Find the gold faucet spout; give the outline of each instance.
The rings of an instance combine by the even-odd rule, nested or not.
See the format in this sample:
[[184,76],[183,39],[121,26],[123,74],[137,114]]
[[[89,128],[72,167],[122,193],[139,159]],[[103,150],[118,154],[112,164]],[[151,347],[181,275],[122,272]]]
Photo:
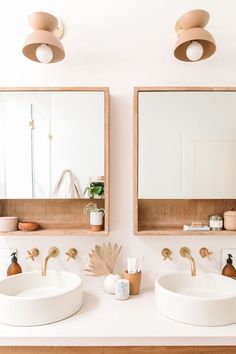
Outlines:
[[45,259],[43,264],[42,271],[42,276],[46,276],[47,272],[47,267],[49,258],[51,258],[51,255],[48,255]]
[[53,258],[58,256],[59,252],[58,248],[54,247],[53,247],[49,249],[48,254],[45,259],[42,267],[42,276],[46,276],[47,274],[47,268],[48,262],[50,258]]
[[192,276],[196,276],[196,266],[194,258],[192,257],[190,253],[190,249],[186,247],[182,247],[180,250],[180,254],[181,256],[189,259],[191,267],[191,274]]
[[186,254],[186,257],[189,259],[191,267],[191,274],[192,276],[196,276],[196,266],[194,258],[190,255],[188,254]]

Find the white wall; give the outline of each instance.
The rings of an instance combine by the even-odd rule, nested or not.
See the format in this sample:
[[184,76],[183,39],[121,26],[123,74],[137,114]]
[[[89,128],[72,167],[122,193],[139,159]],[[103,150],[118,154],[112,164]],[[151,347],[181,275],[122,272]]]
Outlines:
[[[190,266],[179,255],[179,248],[184,245],[190,247],[197,261],[197,269],[218,271],[221,247],[236,247],[236,237],[135,237],[132,233],[132,117],[133,111],[132,98],[134,86],[218,85],[231,86],[236,85],[236,43],[235,39],[236,27],[235,16],[236,4],[235,0],[98,0],[41,0],[39,5],[39,0],[0,0],[1,45],[0,72],[1,86],[109,86],[111,94],[111,234],[109,238],[95,237],[54,237],[43,239],[28,237],[9,237],[0,239],[0,246],[10,246],[17,247],[25,270],[39,267],[39,261],[35,263],[24,263],[25,250],[37,245],[44,256],[48,247],[56,245],[64,252],[70,246],[78,247],[82,264],[89,250],[98,242],[109,241],[124,244],[123,259],[129,254],[145,256],[144,270],[156,274],[175,269],[185,269]],[[63,41],[66,52],[66,59],[58,64],[42,65],[26,60],[21,53],[22,42],[30,29],[27,23],[27,15],[38,10],[45,10],[61,18],[65,26],[65,34]],[[175,41],[174,25],[179,16],[193,8],[202,8],[210,11],[211,17],[208,27],[217,41],[217,52],[212,58],[198,63],[185,63],[176,60],[173,55],[173,48]],[[197,250],[204,245],[214,252],[213,261],[201,260]],[[164,246],[173,249],[173,262],[163,262],[159,252]],[[64,262],[64,256],[57,260],[51,262],[51,266],[66,267],[74,271],[80,268],[76,264]]]

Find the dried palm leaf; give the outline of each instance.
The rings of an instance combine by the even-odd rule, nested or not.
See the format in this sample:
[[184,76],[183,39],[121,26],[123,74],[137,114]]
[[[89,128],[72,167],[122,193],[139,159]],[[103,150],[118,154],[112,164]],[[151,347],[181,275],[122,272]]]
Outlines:
[[89,257],[89,264],[84,270],[89,273],[89,275],[97,276],[101,276],[110,274],[114,272],[117,259],[120,253],[122,246],[118,247],[117,243],[114,246],[109,243],[108,245],[104,244],[102,246],[98,245],[95,245],[95,249],[90,252]]

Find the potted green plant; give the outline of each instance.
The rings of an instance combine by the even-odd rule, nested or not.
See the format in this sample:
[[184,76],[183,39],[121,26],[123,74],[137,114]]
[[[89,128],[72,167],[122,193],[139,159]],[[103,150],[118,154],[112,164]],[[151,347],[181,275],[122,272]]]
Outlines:
[[104,208],[98,208],[97,204],[93,203],[89,203],[85,206],[84,210],[90,217],[90,230],[93,231],[101,231],[104,229],[103,225],[104,213]]
[[94,181],[93,181],[89,183],[89,186],[87,186],[84,192],[84,196],[87,192],[89,198],[103,198],[104,194],[104,182]]

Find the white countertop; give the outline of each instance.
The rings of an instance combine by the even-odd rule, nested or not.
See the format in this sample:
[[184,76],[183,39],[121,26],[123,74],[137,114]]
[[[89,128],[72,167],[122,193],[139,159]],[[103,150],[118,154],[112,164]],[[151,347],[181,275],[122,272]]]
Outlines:
[[30,327],[13,327],[0,324],[0,346],[8,345],[15,346],[33,346],[35,345],[46,346],[135,346],[198,345],[236,345],[236,324],[222,327],[199,327],[182,324],[166,318],[157,311],[154,304],[154,293],[153,289],[144,289],[140,295],[130,297],[130,299],[125,301],[117,301],[114,296],[105,293],[100,289],[91,289],[84,292],[84,301],[83,306],[79,312],[73,316],[65,320],[49,325]]

